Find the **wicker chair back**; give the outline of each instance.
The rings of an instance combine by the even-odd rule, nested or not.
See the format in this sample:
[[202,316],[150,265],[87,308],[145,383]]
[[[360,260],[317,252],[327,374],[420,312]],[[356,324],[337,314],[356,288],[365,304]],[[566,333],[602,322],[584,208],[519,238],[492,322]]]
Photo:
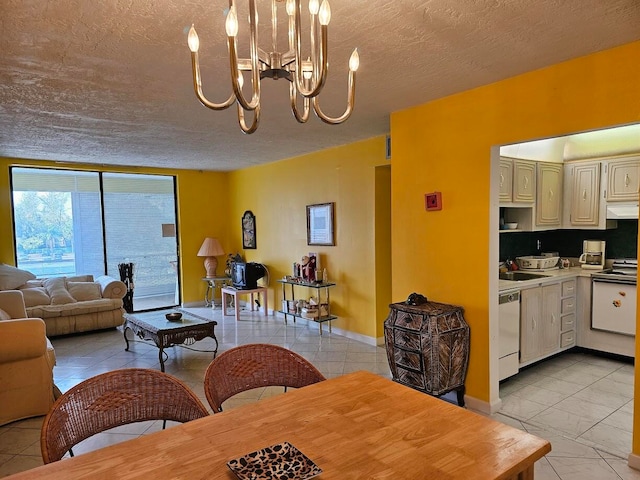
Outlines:
[[178,379],[160,371],[148,369],[133,368],[117,370],[95,376],[80,383],[70,389],[58,398],[45,418],[41,432],[41,447],[42,457],[45,464],[59,460],[76,444],[96,434],[121,425],[152,420],[170,420],[183,423],[209,415],[208,410],[188,386]]
[[246,344],[226,351],[216,357],[210,364],[205,373],[205,391],[206,397],[214,413],[222,411],[222,402],[241,392],[256,388],[270,386],[278,386],[289,387],[298,388],[325,380],[325,378],[316,367],[297,353],[279,346],[268,344]]

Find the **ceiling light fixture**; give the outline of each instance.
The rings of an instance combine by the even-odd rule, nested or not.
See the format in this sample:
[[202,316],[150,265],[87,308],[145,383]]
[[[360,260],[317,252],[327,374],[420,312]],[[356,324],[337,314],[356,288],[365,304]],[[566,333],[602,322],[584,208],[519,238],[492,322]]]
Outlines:
[[[258,48],[258,15],[256,7],[256,0],[249,0],[250,59],[239,58],[237,53],[238,17],[235,0],[229,0],[229,9],[226,20],[227,39],[230,61],[230,77],[233,91],[228,99],[222,103],[215,103],[206,99],[202,91],[201,75],[198,57],[199,39],[193,24],[189,31],[188,43],[191,54],[194,89],[197,97],[204,106],[214,110],[224,110],[236,102],[238,114],[238,121],[242,131],[247,134],[253,133],[258,127],[260,116],[260,83],[263,78],[279,79],[284,78],[290,81],[290,103],[293,114],[298,122],[305,123],[308,119],[311,108],[320,119],[329,124],[339,124],[348,119],[353,110],[355,98],[355,74],[360,63],[357,48],[353,51],[349,61],[347,107],[343,114],[337,117],[329,117],[321,110],[318,97],[325,84],[328,70],[328,25],[331,15],[328,0],[323,0],[320,6],[318,0],[309,0],[310,24],[310,54],[305,61],[301,50],[301,0],[286,0],[286,12],[288,19],[288,51],[282,53],[278,51],[277,40],[277,3],[281,3],[285,0],[271,0],[272,22],[272,43],[270,53]],[[249,72],[252,92],[250,100],[243,94],[244,72]],[[249,126],[245,120],[245,112],[253,111],[253,120]],[[302,97],[302,111],[298,107],[299,95]]]

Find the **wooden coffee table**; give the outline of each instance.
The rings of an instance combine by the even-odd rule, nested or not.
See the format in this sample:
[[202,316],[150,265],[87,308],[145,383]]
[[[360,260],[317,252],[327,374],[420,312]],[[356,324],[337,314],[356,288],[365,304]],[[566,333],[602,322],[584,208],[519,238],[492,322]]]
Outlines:
[[190,345],[207,337],[213,338],[216,344],[213,357],[215,359],[218,348],[218,341],[213,330],[218,322],[211,320],[204,320],[184,313],[180,321],[175,322],[166,320],[165,314],[172,310],[161,310],[161,311],[138,313],[134,314],[124,313],[123,333],[126,344],[125,350],[129,352],[129,341],[126,334],[128,328],[142,340],[152,341],[159,349],[159,360],[162,372],[165,372],[163,353],[165,348],[173,346]]

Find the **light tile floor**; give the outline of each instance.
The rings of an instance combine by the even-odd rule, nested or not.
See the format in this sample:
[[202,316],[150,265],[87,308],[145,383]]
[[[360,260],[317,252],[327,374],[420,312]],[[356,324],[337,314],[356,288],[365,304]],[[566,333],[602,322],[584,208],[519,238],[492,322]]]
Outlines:
[[[633,366],[622,363],[583,354],[566,354],[521,373],[500,386],[505,408],[493,418],[547,439],[552,443],[553,451],[535,465],[536,480],[606,480],[611,479],[640,480],[640,473],[627,467],[626,457],[630,449],[632,405]],[[282,345],[299,353],[311,361],[329,378],[363,368],[390,378],[385,349],[369,345],[326,331],[320,337],[316,324],[306,325],[302,323],[285,325],[281,317],[263,317],[256,313],[242,311],[240,322],[236,323],[233,316],[222,318],[220,307],[188,309],[195,314],[217,320],[216,334],[220,343],[220,352],[241,344],[262,342]],[[125,351],[121,329],[108,331],[52,339],[58,360],[54,373],[56,385],[63,391],[91,376],[114,369],[132,367],[159,368],[157,348],[145,342],[134,342],[129,352]],[[0,426],[0,477],[41,465],[39,438],[43,416]],[[212,354],[176,347],[168,349],[166,371],[184,380],[208,406],[203,389],[203,376]],[[147,422],[123,427],[92,437],[73,449],[77,454],[161,429],[161,422]],[[281,388],[266,388],[243,393],[226,402],[225,409],[283,392]],[[199,350],[211,350],[215,344],[210,338],[191,346]]]
[[501,385],[500,393],[503,403],[502,409],[494,418],[550,440],[552,444],[552,452],[536,464],[536,479],[579,479],[583,480],[640,479],[640,472],[629,468],[626,459],[631,450],[633,417],[633,398],[634,366],[630,363],[584,353],[566,353],[524,370]]

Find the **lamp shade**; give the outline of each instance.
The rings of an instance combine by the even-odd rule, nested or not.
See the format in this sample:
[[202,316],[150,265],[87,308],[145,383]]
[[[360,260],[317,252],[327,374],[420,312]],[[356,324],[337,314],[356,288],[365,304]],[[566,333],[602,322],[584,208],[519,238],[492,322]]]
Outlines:
[[197,254],[197,256],[204,257],[224,255],[224,251],[218,239],[216,238],[207,237],[204,241]]
[[216,271],[218,262],[216,256],[222,255],[225,253],[217,238],[206,237],[197,254],[200,257],[206,257],[204,263],[207,278],[212,278],[216,276]]

